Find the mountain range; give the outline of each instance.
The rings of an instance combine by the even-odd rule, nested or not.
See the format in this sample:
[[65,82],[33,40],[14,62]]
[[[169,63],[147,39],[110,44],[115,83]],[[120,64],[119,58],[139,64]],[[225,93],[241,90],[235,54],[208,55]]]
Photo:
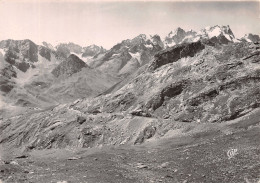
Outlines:
[[[117,83],[117,87],[121,84],[133,77],[133,74],[153,60],[157,58],[156,54],[177,45],[200,42],[204,44],[213,45],[227,45],[231,43],[258,42],[260,39],[258,35],[248,34],[241,38],[236,38],[229,26],[214,26],[205,28],[197,32],[192,30],[186,31],[179,27],[169,33],[164,39],[157,35],[149,35],[141,34],[132,39],[124,40],[108,50],[104,49],[102,46],[92,45],[84,47],[73,43],[63,43],[53,46],[49,43],[43,41],[42,45],[37,45],[30,40],[4,40],[0,42],[0,59],[1,63],[0,67],[1,79],[0,87],[2,99],[1,100],[3,108],[28,106],[33,107],[45,107],[63,103],[70,102],[82,97],[92,97],[101,93],[108,89]],[[173,59],[178,59],[182,56],[179,56]]]

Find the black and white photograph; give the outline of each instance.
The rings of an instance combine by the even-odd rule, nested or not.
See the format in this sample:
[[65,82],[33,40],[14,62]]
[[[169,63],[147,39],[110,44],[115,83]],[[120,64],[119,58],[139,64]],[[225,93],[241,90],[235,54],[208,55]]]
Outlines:
[[0,0],[0,183],[260,183],[260,0],[110,0]]

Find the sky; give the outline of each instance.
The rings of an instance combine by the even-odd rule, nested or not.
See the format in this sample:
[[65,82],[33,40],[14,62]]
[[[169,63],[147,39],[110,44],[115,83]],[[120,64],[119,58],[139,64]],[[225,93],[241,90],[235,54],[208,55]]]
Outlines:
[[218,1],[212,2],[203,0],[201,1],[154,1],[110,1],[58,0],[0,0],[0,40],[9,39],[30,39],[38,44],[42,41],[46,41],[54,45],[61,42],[73,42],[82,46],[87,46],[93,44],[99,45],[108,49],[125,39],[130,39],[142,33],[147,34],[158,34],[163,37],[171,31],[179,27],[185,30],[193,29],[197,31],[207,26],[222,25],[229,25],[236,37],[241,37],[247,33],[252,33],[260,35],[260,0],[256,1]]

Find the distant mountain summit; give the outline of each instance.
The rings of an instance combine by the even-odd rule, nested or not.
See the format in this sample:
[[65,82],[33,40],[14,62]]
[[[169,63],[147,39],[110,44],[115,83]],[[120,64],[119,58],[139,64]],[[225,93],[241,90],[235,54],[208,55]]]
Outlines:
[[71,42],[67,43],[61,43],[58,45],[56,47],[57,50],[61,48],[65,48],[67,50],[71,53],[81,54],[80,53],[82,52],[82,48],[81,46]]
[[44,41],[42,43],[43,46],[50,49],[54,51],[56,50],[53,46],[53,45]]
[[164,43],[166,47],[170,47],[180,43],[185,40],[190,39],[188,38],[193,38],[196,34],[196,32],[192,30],[186,32],[186,31],[179,27],[174,31],[171,31],[165,38]]
[[227,44],[229,42],[236,42],[238,41],[235,37],[232,31],[228,25],[226,26],[218,26],[218,25],[211,27],[207,27],[198,32],[197,35],[194,40],[197,40],[199,36],[199,39],[208,39],[216,43],[225,44]]
[[236,38],[235,37],[232,31],[229,26],[230,25],[225,26],[221,26],[215,25],[217,26],[207,27],[203,29],[199,32],[198,31],[198,35],[200,35],[204,38],[209,38],[209,39],[213,37],[224,36],[229,40],[231,41]]
[[67,58],[70,54],[74,53],[72,54],[79,54],[79,56],[82,52],[82,48],[81,46],[71,42],[67,43],[61,43],[59,44],[55,47],[58,55],[64,58]]
[[105,52],[106,52],[106,48],[105,50],[102,46],[100,47],[98,46],[93,44],[93,45],[88,46],[83,48],[82,58],[83,57],[92,57],[96,55],[101,54]]
[[52,74],[56,77],[58,77],[62,75],[66,75],[68,76],[80,71],[82,68],[87,67],[89,66],[83,61],[75,55],[73,54],[71,54],[68,58],[57,66],[52,72]]

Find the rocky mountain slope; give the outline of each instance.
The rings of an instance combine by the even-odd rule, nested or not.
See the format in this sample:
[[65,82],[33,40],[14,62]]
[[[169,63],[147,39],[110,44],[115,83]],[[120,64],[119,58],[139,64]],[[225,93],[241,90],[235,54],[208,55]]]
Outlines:
[[159,35],[147,36],[142,34],[132,39],[124,40],[122,42],[115,45],[111,49],[104,53],[92,58],[92,60],[88,63],[90,67],[96,68],[104,72],[111,73],[115,75],[129,75],[133,73],[137,69],[146,64],[151,60],[155,53],[156,53],[164,48],[164,45]]
[[[2,135],[1,136],[0,143],[27,149],[63,148],[68,147],[94,147],[106,145],[133,144],[139,144],[151,138],[161,138],[177,128],[188,124],[221,123],[239,118],[259,108],[260,104],[259,72],[260,50],[259,43],[232,41],[231,31],[226,30],[230,35],[231,42],[222,41],[225,32],[213,37],[204,38],[196,42],[185,42],[158,52],[154,56],[152,60],[142,66],[130,77],[108,90],[102,95],[92,98],[79,99],[71,103],[56,106],[48,110],[36,110],[4,120],[1,124]],[[108,60],[120,51],[125,50],[120,56],[128,62],[135,49],[145,48],[149,44],[161,50],[160,41],[156,44],[142,35],[132,40],[124,41],[114,47],[104,55]],[[101,66],[107,61],[100,60]],[[88,67],[81,70],[90,70]],[[204,30],[216,30],[214,28]]]
[[197,42],[195,43],[185,43],[166,50],[156,55],[153,61],[143,68],[143,72],[123,87],[115,92],[95,99],[86,99],[78,103],[75,107],[81,108],[85,112],[89,112],[94,109],[103,112],[124,112],[139,116],[153,117],[170,118],[176,121],[187,122],[221,122],[227,120],[234,119],[247,113],[259,106],[259,94],[258,81],[259,69],[258,65],[259,61],[259,45],[244,43],[237,43],[226,45],[221,45],[211,46],[213,43],[206,43]]
[[[202,124],[192,123],[181,127],[179,123],[175,123],[176,127],[163,138],[155,141],[151,137],[150,141],[140,145],[131,146],[127,145],[121,145],[118,147],[74,148],[41,150],[34,150],[30,152],[24,153],[9,150],[6,152],[1,151],[0,172],[0,179],[5,182],[35,182],[39,183],[54,182],[85,182],[94,183],[98,182],[105,183],[117,183],[124,182],[128,183],[137,182],[163,182],[167,183],[178,182],[219,182],[242,183],[246,182],[255,183],[259,182],[259,140],[260,136],[259,129],[259,118],[260,114],[259,109],[236,120],[232,120],[225,123]],[[171,138],[167,138],[171,134],[175,134]]]

